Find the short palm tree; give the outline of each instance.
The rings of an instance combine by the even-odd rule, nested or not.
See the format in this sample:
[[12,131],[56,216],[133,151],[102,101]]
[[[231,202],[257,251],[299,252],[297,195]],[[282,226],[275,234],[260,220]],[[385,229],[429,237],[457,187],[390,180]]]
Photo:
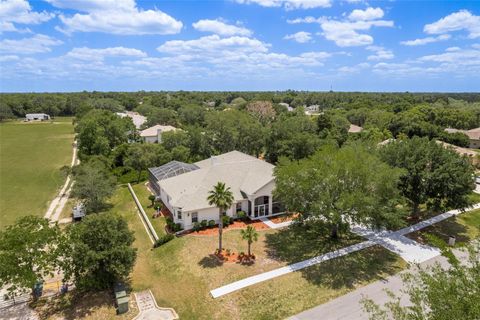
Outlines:
[[222,243],[223,221],[223,212],[232,206],[234,199],[233,195],[230,189],[230,187],[226,187],[224,182],[219,182],[214,186],[213,190],[209,191],[209,194],[207,198],[209,205],[215,205],[219,210],[219,253],[223,252],[222,251]]
[[243,239],[247,241],[248,245],[248,256],[252,255],[251,254],[251,245],[253,242],[258,240],[258,234],[255,229],[255,228],[251,226],[247,226],[247,228],[242,230],[241,231],[241,235]]

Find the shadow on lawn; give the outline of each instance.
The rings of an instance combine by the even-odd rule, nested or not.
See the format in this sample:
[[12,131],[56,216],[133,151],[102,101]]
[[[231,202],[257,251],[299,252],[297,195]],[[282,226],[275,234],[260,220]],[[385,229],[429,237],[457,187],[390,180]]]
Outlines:
[[457,217],[453,217],[435,225],[426,228],[421,231],[408,235],[408,237],[419,242],[425,244],[429,243],[429,239],[424,236],[428,234],[432,234],[438,237],[448,243],[449,236],[456,236],[456,243],[465,243],[471,240],[468,234],[467,229],[465,226],[457,222]]
[[[396,255],[378,246],[375,246],[338,258],[333,259],[301,270],[302,276],[310,282],[319,286],[324,286],[336,289],[343,288],[351,288],[357,283],[379,279],[381,274],[393,274],[399,271],[395,263],[398,259]],[[290,228],[283,229],[276,233],[266,235],[266,241],[267,253],[270,258],[287,262],[289,264],[301,261],[355,244],[365,240],[353,234],[347,234],[337,240],[333,240],[327,236],[323,237],[311,230],[293,224]]]
[[223,262],[218,259],[215,255],[211,254],[209,255],[204,257],[197,263],[204,268],[214,268],[219,267],[223,265]]
[[[113,296],[110,292],[106,291],[87,293],[82,293],[75,290],[64,295],[54,297],[47,301],[43,299],[38,301],[35,305],[31,305],[38,313],[40,319],[57,318],[62,318],[68,320],[83,318],[90,316],[94,313],[97,313],[99,308],[111,309],[114,305],[115,301]],[[125,315],[130,318],[137,312],[132,310]],[[101,317],[109,317],[105,314],[97,314]],[[129,299],[133,299],[132,295]]]

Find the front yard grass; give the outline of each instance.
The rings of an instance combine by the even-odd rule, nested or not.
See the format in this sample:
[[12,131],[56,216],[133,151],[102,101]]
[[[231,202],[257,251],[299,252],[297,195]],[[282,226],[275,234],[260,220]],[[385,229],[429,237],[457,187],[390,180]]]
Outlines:
[[472,211],[455,216],[419,231],[406,235],[410,238],[419,242],[435,246],[435,240],[430,239],[429,235],[432,235],[445,241],[448,242],[448,237],[452,235],[456,237],[456,247],[463,246],[474,239],[480,238],[480,209]]
[[[136,207],[126,187],[119,187],[113,198],[111,211],[117,212],[126,218],[136,237],[135,246],[138,250],[137,262],[131,275],[131,284],[134,291],[151,289],[160,307],[173,307],[182,319],[281,319],[292,315],[341,295],[357,287],[395,273],[405,268],[406,263],[397,256],[380,247],[374,247],[312,267],[264,282],[217,299],[211,297],[210,290],[229,283],[352,244],[364,240],[352,235],[337,242],[333,242],[311,236],[299,237],[290,230],[271,230],[259,231],[259,240],[252,245],[252,251],[256,256],[256,263],[248,266],[232,263],[222,265],[211,256],[218,244],[218,238],[214,236],[202,236],[190,235],[177,238],[154,250],[136,211]],[[224,247],[236,252],[246,251],[248,245],[241,238],[239,229],[224,233]]]

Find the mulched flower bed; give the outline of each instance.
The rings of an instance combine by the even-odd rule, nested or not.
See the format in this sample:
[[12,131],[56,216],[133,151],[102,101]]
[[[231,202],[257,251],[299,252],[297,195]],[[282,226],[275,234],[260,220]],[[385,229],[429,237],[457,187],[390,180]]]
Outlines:
[[[257,230],[265,230],[270,228],[267,225],[260,221],[249,221],[245,222],[241,221],[235,221],[227,227],[224,227],[223,230],[224,231],[243,229],[250,225],[254,227]],[[189,230],[184,233],[184,234],[195,235],[218,235],[218,226],[214,226],[216,227],[211,227],[201,230],[197,231]]]
[[221,254],[216,251],[212,256],[216,257],[221,263],[233,263],[250,264],[254,262],[255,260],[255,255],[240,254],[235,252],[231,252],[229,253],[227,249],[222,249],[222,253]]

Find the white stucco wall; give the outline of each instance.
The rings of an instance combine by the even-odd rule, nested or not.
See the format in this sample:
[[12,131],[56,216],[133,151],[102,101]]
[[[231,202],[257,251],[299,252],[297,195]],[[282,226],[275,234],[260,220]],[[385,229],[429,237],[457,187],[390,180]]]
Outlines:
[[158,137],[156,136],[146,136],[148,137],[143,137],[144,141],[147,143],[157,143],[158,139]]

